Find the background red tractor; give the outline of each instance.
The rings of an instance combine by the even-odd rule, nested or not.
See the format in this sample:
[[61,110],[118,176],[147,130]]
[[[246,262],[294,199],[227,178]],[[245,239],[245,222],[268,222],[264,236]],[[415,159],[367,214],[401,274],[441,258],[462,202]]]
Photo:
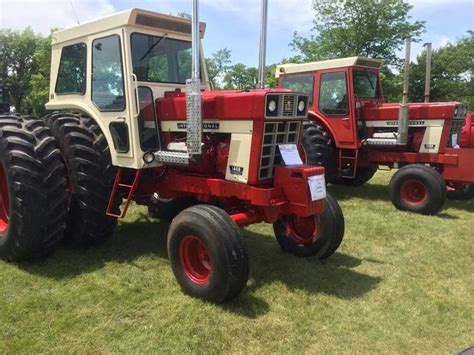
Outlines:
[[[63,238],[70,244],[83,246],[102,242],[110,236],[117,224],[117,218],[124,217],[130,202],[147,205],[152,201],[155,215],[172,220],[168,235],[168,253],[176,279],[186,293],[214,302],[222,302],[236,296],[246,285],[249,275],[249,260],[239,227],[262,222],[273,223],[276,239],[283,250],[299,256],[330,257],[341,244],[344,233],[344,219],[339,205],[325,190],[324,168],[304,165],[300,162],[297,149],[303,120],[307,119],[309,96],[285,90],[264,90],[206,92],[207,78],[200,42],[206,26],[198,21],[198,3],[194,0],[192,21],[181,18],[134,9],[52,34],[51,85],[47,109],[54,112],[42,119],[17,116],[0,116],[0,258],[18,260],[49,254]],[[266,34],[266,1],[264,1],[262,28],[263,44]],[[262,85],[265,73],[261,71],[259,77]],[[126,203],[121,213],[119,208],[123,199]]]
[[380,74],[384,61],[370,58],[357,57],[302,64],[286,64],[277,67],[276,75],[279,79],[279,87],[305,92],[311,95],[309,121],[305,124],[302,142],[307,163],[324,166],[326,170],[327,180],[335,184],[359,186],[370,180],[380,165],[398,169],[390,182],[390,196],[393,203],[399,209],[426,214],[436,214],[443,208],[447,197],[447,184],[455,186],[468,186],[474,182],[474,148],[460,146],[461,133],[466,121],[467,108],[458,102],[435,103],[408,103],[408,89],[410,42],[408,39],[405,63],[403,100],[401,104],[384,104]]

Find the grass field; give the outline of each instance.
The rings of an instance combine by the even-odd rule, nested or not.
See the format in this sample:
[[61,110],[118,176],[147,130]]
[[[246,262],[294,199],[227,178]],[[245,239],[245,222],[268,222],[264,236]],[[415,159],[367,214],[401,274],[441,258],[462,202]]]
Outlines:
[[282,252],[273,237],[271,226],[257,225],[247,229],[245,233],[251,260],[251,279],[243,294],[233,302],[220,306],[208,304],[182,295],[170,269],[166,253],[166,224],[148,219],[145,208],[133,208],[108,243],[97,248],[79,251],[62,249],[42,262],[15,264],[0,262],[0,353],[26,352],[85,353],[108,352],[169,352],[312,353],[407,353],[452,354],[474,345],[474,202],[449,202],[446,210],[439,216],[429,217],[400,212],[394,209],[387,196],[387,184],[391,173],[379,172],[370,184],[358,189],[339,187],[330,189],[338,199],[345,213],[347,228],[344,242],[338,253],[325,262],[293,257]]

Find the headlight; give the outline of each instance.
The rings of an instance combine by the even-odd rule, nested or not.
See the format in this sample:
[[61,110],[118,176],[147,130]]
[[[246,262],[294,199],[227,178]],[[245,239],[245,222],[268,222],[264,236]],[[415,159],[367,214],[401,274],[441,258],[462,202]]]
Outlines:
[[279,108],[280,100],[280,96],[278,95],[273,94],[271,95],[267,95],[266,102],[266,109],[265,107],[266,113],[266,117],[278,117],[280,109]]
[[302,100],[300,100],[298,104],[298,111],[300,112],[304,112],[304,111],[306,107],[306,105],[304,101]]
[[148,152],[144,154],[143,159],[145,162],[145,163],[149,164],[153,163],[153,162],[155,159],[155,157],[153,153],[152,152]]
[[268,104],[268,110],[273,113],[277,108],[277,102],[274,100],[270,100]]

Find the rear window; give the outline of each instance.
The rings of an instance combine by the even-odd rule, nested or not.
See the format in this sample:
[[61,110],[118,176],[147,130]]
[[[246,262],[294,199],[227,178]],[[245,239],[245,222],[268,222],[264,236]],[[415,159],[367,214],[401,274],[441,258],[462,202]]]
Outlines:
[[79,43],[68,46],[62,47],[61,57],[55,92],[58,94],[84,94],[86,89],[86,47],[85,43]]
[[309,95],[310,104],[312,103],[314,83],[314,76],[311,74],[304,75],[294,75],[284,76],[282,83],[282,88],[291,90],[295,92],[304,93]]

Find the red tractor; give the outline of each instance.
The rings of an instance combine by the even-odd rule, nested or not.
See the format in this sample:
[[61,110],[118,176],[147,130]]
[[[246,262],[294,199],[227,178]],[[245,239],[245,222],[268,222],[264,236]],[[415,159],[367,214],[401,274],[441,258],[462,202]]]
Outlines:
[[[90,245],[104,241],[113,232],[119,217],[123,217],[131,201],[148,206],[153,199],[153,213],[172,221],[168,234],[168,253],[176,279],[186,293],[214,302],[222,302],[236,296],[246,285],[249,275],[249,262],[240,227],[262,222],[273,224],[276,239],[284,251],[300,256],[330,257],[340,245],[344,234],[344,219],[338,203],[327,194],[323,168],[299,163],[298,148],[302,123],[307,118],[309,96],[285,90],[207,91],[207,75],[199,43],[206,26],[198,21],[198,4],[193,0],[193,21],[180,18],[134,9],[52,34],[51,88],[47,109],[54,112],[43,119],[8,115],[0,117],[0,257],[9,260],[20,260],[44,255],[52,251],[63,238],[72,245]],[[126,203],[120,212],[122,199]]]
[[[459,147],[461,134],[466,121],[467,108],[458,102],[436,103],[408,103],[408,91],[409,59],[405,60],[403,104],[384,104],[380,76],[383,60],[360,57],[354,57],[327,61],[301,64],[286,64],[278,66],[276,72],[280,87],[308,93],[310,97],[309,121],[305,123],[302,144],[307,164],[325,166],[327,181],[337,184],[360,186],[372,178],[380,165],[398,169],[390,183],[390,196],[393,203],[399,209],[425,214],[436,214],[443,208],[447,197],[447,184],[467,186],[474,183],[474,147]],[[409,41],[407,41],[407,57],[409,58]]]

